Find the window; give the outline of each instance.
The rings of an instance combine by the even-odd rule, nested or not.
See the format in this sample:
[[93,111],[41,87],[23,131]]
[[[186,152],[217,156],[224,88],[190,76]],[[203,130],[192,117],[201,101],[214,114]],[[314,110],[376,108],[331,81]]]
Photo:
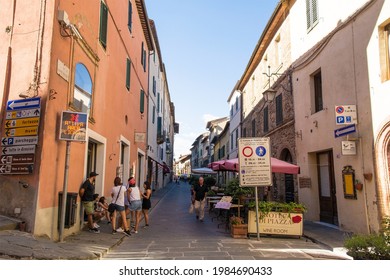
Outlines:
[[233,139],[234,135],[233,137],[234,133],[234,130],[231,135],[231,142],[230,140],[231,144],[231,150],[233,150],[234,144],[234,137]]
[[145,73],[146,70],[146,51],[144,47],[144,42],[142,42],[141,47],[141,64],[143,67]]
[[264,113],[263,118],[263,122],[264,120],[263,127],[263,132],[266,133],[269,131],[269,127],[268,112],[268,106],[264,108],[263,115]]
[[256,124],[255,119],[253,119],[251,124],[252,128],[251,126],[252,130],[252,137],[255,137],[256,135]]
[[160,111],[160,94],[158,91],[157,96],[157,113],[161,112]]
[[130,78],[131,74],[130,76],[131,70],[131,62],[129,58],[127,58],[126,63],[126,87],[129,91],[130,89]]
[[309,32],[318,22],[318,5],[317,0],[306,0],[306,10],[307,24],[307,28]]
[[153,77],[153,86],[152,84],[153,92],[154,96],[156,96],[156,80],[154,75]]
[[145,93],[143,89],[141,89],[140,92],[140,113],[143,114],[144,112],[145,103],[144,101],[145,97]]
[[237,133],[235,133],[236,135],[235,140],[236,144],[235,146],[237,149],[238,145],[238,136],[239,138],[238,133],[239,132],[237,128],[235,132]]
[[238,110],[239,100],[239,99],[237,95],[236,100],[235,106],[236,104],[235,108],[236,106],[236,112]]
[[152,122],[154,125],[155,121],[156,111],[156,107],[154,106],[153,105],[152,118]]
[[231,105],[230,114],[231,117],[233,117],[233,105]]
[[106,49],[107,45],[107,33],[108,15],[108,9],[106,5],[103,1],[101,1],[100,10],[100,25],[99,36],[99,40],[104,49]]
[[283,109],[282,94],[281,94],[276,97],[276,125],[278,125],[282,123],[283,121]]
[[317,72],[319,73],[314,74],[313,78],[312,78],[314,86],[314,106],[315,110],[314,113],[318,112],[322,110],[323,110],[323,106],[322,89],[322,82],[321,71]]
[[75,69],[75,79],[73,99],[73,107],[78,110],[82,112],[87,112],[91,109],[92,93],[92,80],[90,75],[85,65],[81,63],[77,63]]
[[388,24],[381,27],[379,27],[379,31],[380,53],[380,57],[381,77],[381,81],[384,82],[388,80],[390,80],[390,23],[386,23]]
[[128,11],[128,28],[131,33],[132,30],[132,4],[129,0]]

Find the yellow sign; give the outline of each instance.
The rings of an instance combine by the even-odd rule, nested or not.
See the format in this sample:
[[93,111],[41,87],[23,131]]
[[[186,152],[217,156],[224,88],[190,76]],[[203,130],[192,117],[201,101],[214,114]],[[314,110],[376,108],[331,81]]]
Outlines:
[[5,123],[5,128],[23,127],[38,126],[39,124],[39,117],[34,117],[30,118],[24,118],[11,120],[7,120]]
[[9,128],[5,129],[5,135],[6,137],[21,136],[31,136],[38,135],[38,126],[32,126],[34,127],[30,127],[12,128],[14,129]]
[[[302,236],[303,232],[303,215],[300,213],[293,213],[273,212],[269,212],[269,213],[260,218],[259,219],[259,233],[263,234],[280,235],[295,235]],[[256,211],[249,211],[248,216],[248,233],[257,233],[256,224]]]

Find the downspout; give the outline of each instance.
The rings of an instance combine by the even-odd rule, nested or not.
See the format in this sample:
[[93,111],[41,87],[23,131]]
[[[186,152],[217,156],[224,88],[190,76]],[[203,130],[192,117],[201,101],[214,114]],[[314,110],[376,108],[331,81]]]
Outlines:
[[12,24],[6,28],[6,32],[9,32],[10,34],[8,50],[6,63],[4,85],[2,104],[1,109],[2,115],[0,115],[1,119],[0,123],[0,127],[3,127],[5,117],[6,117],[5,113],[6,109],[6,105],[9,98],[10,89],[10,85],[12,69],[12,40],[14,23],[15,19],[16,7],[16,0],[13,0],[12,17]]

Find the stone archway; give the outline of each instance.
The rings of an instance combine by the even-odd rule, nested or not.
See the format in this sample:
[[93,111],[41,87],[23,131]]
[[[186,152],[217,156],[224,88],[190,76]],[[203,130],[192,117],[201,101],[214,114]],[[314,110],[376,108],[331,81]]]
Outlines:
[[390,216],[390,164],[390,120],[382,128],[379,132],[376,139],[375,144],[375,154],[376,176],[377,177],[376,182],[377,182],[376,187],[377,202],[380,221],[385,215]]

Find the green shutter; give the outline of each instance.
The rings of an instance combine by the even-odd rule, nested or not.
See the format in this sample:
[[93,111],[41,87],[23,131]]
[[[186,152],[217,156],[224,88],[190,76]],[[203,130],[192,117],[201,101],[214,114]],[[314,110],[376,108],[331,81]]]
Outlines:
[[143,90],[141,88],[140,95],[140,111],[143,115],[144,111],[144,95],[145,95]]
[[100,25],[99,40],[103,47],[106,49],[107,43],[107,31],[108,13],[108,9],[104,2],[102,1],[101,0],[100,15]]
[[132,4],[129,0],[128,13],[128,28],[131,33],[132,30]]
[[126,87],[129,91],[130,87],[130,80],[131,66],[131,62],[129,58],[127,58],[126,65]]

